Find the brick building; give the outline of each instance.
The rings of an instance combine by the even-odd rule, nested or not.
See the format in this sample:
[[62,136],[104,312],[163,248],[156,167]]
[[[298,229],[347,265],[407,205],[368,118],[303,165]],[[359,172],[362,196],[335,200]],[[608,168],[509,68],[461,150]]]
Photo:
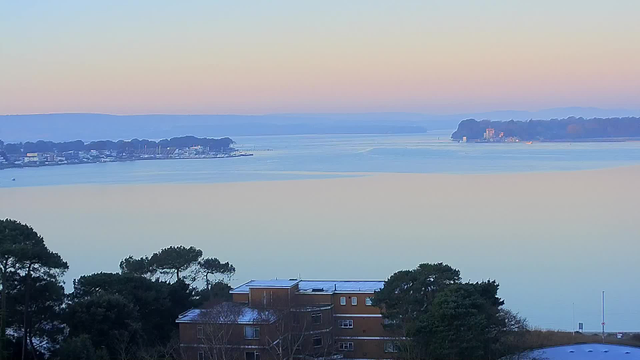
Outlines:
[[398,339],[383,328],[383,319],[378,308],[372,305],[370,300],[374,292],[383,286],[383,281],[359,281],[253,280],[234,288],[231,292],[234,301],[186,311],[178,318],[181,348],[186,360],[222,359],[227,360],[262,360],[299,358],[310,359],[389,359],[394,357]]

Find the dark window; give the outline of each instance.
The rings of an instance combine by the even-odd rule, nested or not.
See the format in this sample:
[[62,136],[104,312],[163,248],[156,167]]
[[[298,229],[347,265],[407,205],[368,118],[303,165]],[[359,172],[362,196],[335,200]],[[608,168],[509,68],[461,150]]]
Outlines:
[[353,351],[354,349],[354,343],[352,342],[340,342],[339,345],[339,350],[344,351]]
[[197,326],[197,337],[200,338],[204,338],[204,330],[202,325],[198,325],[200,326]]
[[316,347],[321,347],[323,345],[323,341],[322,337],[318,336],[314,337],[313,336],[312,342],[313,340],[313,346]]
[[368,306],[372,306],[372,298],[370,297],[366,297],[365,300],[365,305]]
[[353,320],[340,320],[339,322],[339,326],[342,328],[353,328]]
[[256,326],[245,326],[245,339],[259,339],[260,337],[260,328]]
[[311,317],[312,319],[312,324],[321,324],[322,322],[322,314],[320,313],[312,313]]
[[383,324],[385,325],[398,324],[399,322],[399,321],[395,319],[391,320],[393,319],[384,318],[383,320]]
[[245,360],[260,360],[260,353],[251,351],[253,352],[245,352]]
[[397,343],[395,342],[385,342],[384,345],[384,351],[387,353],[392,353],[399,352],[399,347]]
[[198,360],[203,360],[205,359],[205,355],[203,351],[199,351],[201,352],[198,352]]

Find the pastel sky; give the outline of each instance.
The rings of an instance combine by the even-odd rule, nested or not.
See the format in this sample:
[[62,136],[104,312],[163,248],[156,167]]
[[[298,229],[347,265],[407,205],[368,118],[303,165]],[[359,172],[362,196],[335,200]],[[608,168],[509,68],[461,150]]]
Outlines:
[[640,0],[435,1],[363,0],[179,1],[115,1],[111,0],[21,1],[0,0],[0,114],[59,112],[97,112],[119,114],[164,113],[201,114],[252,114],[294,112],[381,112],[394,111],[446,113],[508,109],[527,110],[566,106],[640,109]]

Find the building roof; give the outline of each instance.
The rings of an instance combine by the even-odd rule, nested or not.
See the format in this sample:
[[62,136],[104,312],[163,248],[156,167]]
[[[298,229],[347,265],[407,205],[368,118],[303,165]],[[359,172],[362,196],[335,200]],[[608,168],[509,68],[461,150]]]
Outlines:
[[640,360],[640,348],[626,346],[603,344],[585,344],[571,345],[547,348],[531,352],[531,358],[542,358],[550,360],[580,360],[585,359],[602,360],[606,359],[611,360],[623,359],[628,360]]
[[276,319],[275,312],[268,310],[260,310],[235,303],[223,303],[214,307],[205,309],[191,309],[181,314],[175,322],[182,323],[202,323],[231,324],[266,324],[274,322]]
[[362,281],[340,280],[336,281],[326,280],[304,280],[299,283],[299,293],[316,293],[320,292],[329,293],[356,293],[360,292],[365,293],[372,293],[380,289],[384,286],[384,281]]
[[282,280],[276,279],[274,280],[251,280],[235,288],[230,291],[232,293],[248,293],[250,288],[290,288],[299,282],[301,280]]
[[374,281],[366,280],[362,281],[348,280],[252,280],[231,290],[231,293],[248,293],[250,288],[290,288],[298,284],[298,293],[372,293],[380,289],[384,286],[384,281]]

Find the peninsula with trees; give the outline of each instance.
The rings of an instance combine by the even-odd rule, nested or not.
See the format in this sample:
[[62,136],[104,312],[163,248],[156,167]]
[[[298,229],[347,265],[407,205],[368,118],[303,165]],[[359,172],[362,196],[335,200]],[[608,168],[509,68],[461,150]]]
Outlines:
[[75,164],[115,162],[141,160],[222,158],[248,156],[253,155],[238,150],[233,147],[234,141],[228,137],[216,139],[212,138],[200,138],[192,136],[183,136],[158,141],[142,139],[123,140],[115,141],[108,140],[94,141],[86,143],[80,140],[65,142],[40,141],[19,143],[5,143],[0,139],[0,169]]
[[569,117],[562,119],[518,121],[497,121],[468,119],[460,122],[457,129],[451,136],[452,140],[467,142],[508,142],[531,141],[570,141],[574,142],[581,141],[620,141],[640,139],[640,117],[593,118],[587,119],[579,117]]

